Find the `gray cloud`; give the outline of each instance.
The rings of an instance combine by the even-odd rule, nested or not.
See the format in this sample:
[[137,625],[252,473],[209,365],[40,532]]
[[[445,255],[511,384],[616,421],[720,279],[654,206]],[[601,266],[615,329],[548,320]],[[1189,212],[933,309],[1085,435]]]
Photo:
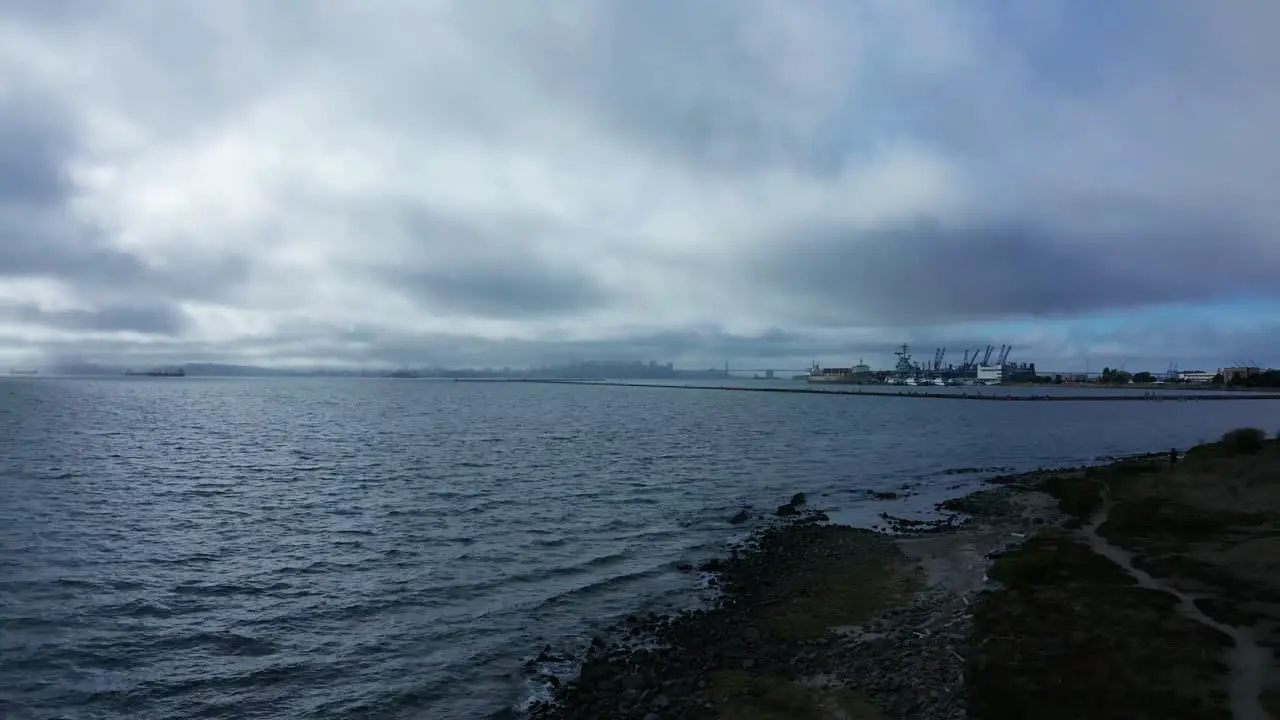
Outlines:
[[1056,317],[1174,302],[1212,301],[1241,296],[1280,298],[1280,258],[1261,250],[1268,241],[1236,231],[1229,221],[1201,223],[1178,220],[1178,210],[1171,208],[1164,216],[1154,216],[1127,232],[1042,225],[1033,220],[1011,220],[953,227],[927,220],[881,231],[819,230],[768,246],[747,265],[745,283],[784,303],[812,308],[821,324],[842,326],[852,314],[866,324],[894,327],[950,321],[990,320],[1013,317]]
[[74,139],[63,111],[42,104],[38,96],[20,91],[0,99],[0,205],[7,206],[21,204],[44,206],[61,202],[70,191],[63,165],[74,149]]
[[179,309],[166,305],[133,305],[111,304],[92,310],[45,310],[34,304],[0,304],[0,319],[26,324],[44,326],[65,330],[92,331],[129,331],[147,334],[174,335],[181,331],[185,322],[184,316]]
[[[22,352],[149,353],[180,359],[502,364],[605,355],[716,362],[726,357],[790,363],[816,356],[887,355],[898,341],[960,345],[1012,341],[1029,356],[1071,357],[1124,344],[1101,324],[1063,325],[1086,314],[1245,298],[1280,300],[1280,141],[1280,93],[1274,89],[1280,16],[1273,5],[1249,1],[1224,14],[1184,0],[1149,8],[1104,8],[1051,1],[1015,10],[994,0],[958,7],[948,3],[564,0],[551,8],[494,8],[481,4],[174,2],[144,9],[125,4],[0,2],[0,217],[0,338]],[[1186,355],[1194,352],[1134,325],[1124,335]],[[101,336],[133,330],[160,338],[143,349]],[[1230,329],[1258,354],[1269,347],[1258,329]],[[1189,320],[1176,335],[1232,343]]]
[[66,106],[35,92],[18,88],[0,102],[0,277],[52,276],[82,279],[112,277],[133,279],[145,271],[138,258],[111,248],[101,234],[70,216],[70,206],[75,190],[68,175],[68,166],[78,152],[78,140]]
[[425,300],[451,312],[475,316],[508,318],[543,317],[553,314],[599,307],[607,298],[590,277],[576,272],[532,269],[512,262],[508,264],[487,263],[441,269],[425,269],[401,273],[402,282],[412,292],[421,294]]
[[434,308],[437,312],[477,317],[511,319],[548,317],[598,309],[613,301],[610,294],[599,281],[573,263],[548,259],[535,248],[546,236],[556,232],[534,218],[485,217],[481,218],[450,217],[418,206],[393,204],[378,207],[396,219],[395,224],[406,240],[393,265],[374,269],[376,280],[402,289],[426,308]]

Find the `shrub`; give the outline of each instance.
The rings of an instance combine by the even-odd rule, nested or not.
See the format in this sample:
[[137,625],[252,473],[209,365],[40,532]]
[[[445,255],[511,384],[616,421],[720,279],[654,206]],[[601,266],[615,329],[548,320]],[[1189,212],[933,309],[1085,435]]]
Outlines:
[[1220,443],[1224,450],[1231,454],[1253,454],[1262,450],[1266,440],[1266,434],[1262,429],[1245,427],[1232,430],[1222,436]]

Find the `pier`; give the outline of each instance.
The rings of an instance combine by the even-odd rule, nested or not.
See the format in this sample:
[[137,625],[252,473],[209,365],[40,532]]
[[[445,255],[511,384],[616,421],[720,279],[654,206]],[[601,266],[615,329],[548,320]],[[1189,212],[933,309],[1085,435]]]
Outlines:
[[930,391],[900,390],[896,392],[822,389],[807,387],[799,388],[760,386],[698,385],[612,381],[535,379],[521,379],[513,378],[505,381],[512,382],[687,390],[801,394],[919,399],[1020,402],[1055,402],[1178,401],[1203,401],[1280,400],[1280,393],[1265,393],[1249,392],[1213,394],[1208,392],[1126,394],[1117,392],[1066,395],[998,394],[998,386],[987,386],[990,391],[934,392]]

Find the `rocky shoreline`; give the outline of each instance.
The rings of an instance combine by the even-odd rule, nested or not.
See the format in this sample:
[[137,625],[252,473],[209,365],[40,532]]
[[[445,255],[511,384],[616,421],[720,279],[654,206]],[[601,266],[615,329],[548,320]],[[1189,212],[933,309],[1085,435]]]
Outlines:
[[[1167,588],[1137,587],[1130,571],[1090,549],[1081,532],[1122,538],[1098,513],[1115,505],[1109,494],[1125,492],[1126,480],[1167,471],[1168,454],[1122,459],[1107,466],[1053,470],[992,478],[990,487],[938,506],[947,516],[933,524],[890,520],[890,534],[828,524],[822,512],[807,508],[801,495],[778,509],[776,522],[701,569],[716,573],[722,593],[714,606],[669,616],[629,617],[607,640],[594,641],[577,680],[553,683],[554,702],[538,704],[528,710],[530,720],[710,718],[883,719],[1130,717],[1193,718],[1232,717],[1222,675],[1223,633],[1176,613]],[[557,659],[550,647],[531,663]],[[1218,455],[1204,450],[1194,457],[1212,463]],[[1280,468],[1280,445],[1269,450]],[[1093,619],[1085,626],[1070,619],[1082,615]],[[1252,585],[1253,596],[1271,597]]]

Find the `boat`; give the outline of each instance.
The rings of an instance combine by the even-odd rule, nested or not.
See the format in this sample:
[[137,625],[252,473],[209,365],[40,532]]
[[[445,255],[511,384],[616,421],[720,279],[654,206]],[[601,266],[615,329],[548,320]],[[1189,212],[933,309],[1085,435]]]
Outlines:
[[38,375],[40,371],[33,369],[21,369],[11,368],[9,371],[9,375],[20,376],[29,376]]
[[866,384],[876,381],[870,367],[859,359],[859,363],[850,367],[842,367],[822,368],[816,361],[806,377],[808,382],[823,384]]
[[867,366],[861,365],[850,367],[839,367],[823,368],[816,363],[807,376],[807,382],[821,384],[865,384],[871,382],[872,377]]

